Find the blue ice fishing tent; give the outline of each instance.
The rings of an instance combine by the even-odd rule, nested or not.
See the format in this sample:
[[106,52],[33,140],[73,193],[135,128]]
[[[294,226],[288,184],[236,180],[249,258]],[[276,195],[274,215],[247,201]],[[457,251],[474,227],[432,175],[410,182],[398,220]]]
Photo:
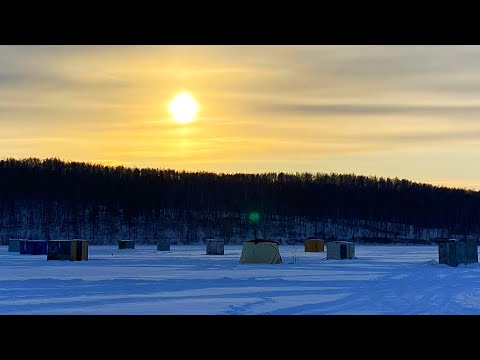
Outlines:
[[20,254],[41,255],[47,255],[47,241],[45,240],[20,240],[19,245],[20,243]]

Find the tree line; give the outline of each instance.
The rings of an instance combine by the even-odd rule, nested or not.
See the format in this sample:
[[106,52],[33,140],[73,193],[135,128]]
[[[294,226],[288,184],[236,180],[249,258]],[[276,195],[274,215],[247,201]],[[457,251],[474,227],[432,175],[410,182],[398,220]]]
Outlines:
[[[350,226],[372,227],[376,236],[386,236],[388,224],[400,224],[406,229],[411,226],[417,229],[444,229],[447,234],[479,234],[480,204],[480,191],[450,188],[415,182],[404,179],[349,174],[297,173],[226,174],[222,173],[177,171],[169,169],[115,167],[79,162],[69,162],[54,158],[41,160],[36,158],[16,159],[0,160],[0,237],[87,238],[99,243],[112,243],[121,238],[131,238],[151,242],[160,237],[176,237],[182,242],[194,242],[206,237],[219,236],[230,238],[250,237],[253,226],[271,226],[263,232],[282,238],[303,236],[291,229],[308,223],[309,230],[302,234],[332,236],[319,224],[344,222]],[[251,224],[247,215],[254,211],[261,215],[259,224]]]

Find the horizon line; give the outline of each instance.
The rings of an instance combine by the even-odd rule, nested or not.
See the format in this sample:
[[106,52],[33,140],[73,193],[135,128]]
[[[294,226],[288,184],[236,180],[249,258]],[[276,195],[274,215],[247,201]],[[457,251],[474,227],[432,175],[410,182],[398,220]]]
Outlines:
[[[76,163],[81,164],[107,167],[108,168],[115,168],[119,167],[134,170],[145,170],[168,171],[182,172],[188,174],[199,173],[219,175],[266,175],[270,174],[281,175],[279,174],[290,175],[306,174],[313,175],[349,175],[357,177],[374,178],[388,180],[408,181],[413,184],[420,185],[428,185],[440,189],[460,190],[470,192],[480,192],[480,191],[472,188],[441,185],[437,185],[432,183],[410,180],[406,178],[382,176],[380,175],[367,175],[352,173],[323,172],[319,171],[315,172],[303,171],[297,171],[293,172],[285,171],[275,171],[252,173],[254,172],[232,172],[197,170],[190,170],[170,168],[154,167],[140,167],[136,165],[126,165],[130,162],[121,163],[119,161],[117,165],[111,165],[103,163],[99,159],[98,161],[88,160],[68,160],[57,157],[51,157],[41,158],[32,156],[30,157],[21,158],[7,157],[2,157],[0,161],[5,161],[12,160],[16,161],[33,160],[38,160],[42,162],[50,160],[56,160],[66,164]],[[113,160],[102,160],[105,161],[118,162]]]

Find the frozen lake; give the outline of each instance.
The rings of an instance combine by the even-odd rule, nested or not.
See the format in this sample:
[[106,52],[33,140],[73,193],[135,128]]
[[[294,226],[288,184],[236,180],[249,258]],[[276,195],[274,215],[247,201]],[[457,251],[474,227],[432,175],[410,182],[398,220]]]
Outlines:
[[89,246],[89,262],[46,261],[46,255],[23,255],[8,252],[7,246],[0,246],[0,314],[275,314],[480,314],[480,263],[463,265],[456,268],[438,264],[438,251],[436,246],[378,246],[356,245],[356,260],[325,260],[326,253],[305,253],[302,246],[296,245],[297,262],[292,264],[292,246],[284,245],[279,246],[284,263],[275,265],[239,264],[241,246],[225,246],[225,255],[205,256],[205,246],[171,246],[171,252],[157,252],[155,246],[139,245],[133,250],[120,250],[115,246]]

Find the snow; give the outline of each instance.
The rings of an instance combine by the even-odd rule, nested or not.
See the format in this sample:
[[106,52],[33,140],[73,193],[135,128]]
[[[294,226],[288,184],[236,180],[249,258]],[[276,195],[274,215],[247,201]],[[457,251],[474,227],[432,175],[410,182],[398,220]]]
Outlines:
[[[326,253],[304,253],[303,247],[280,245],[283,264],[239,264],[241,245],[225,245],[225,255],[205,255],[205,245],[171,245],[171,252],[157,252],[155,246],[137,245],[136,249],[119,250],[116,246],[89,246],[89,262],[46,261],[46,255],[24,255],[9,252],[6,246],[0,246],[0,314],[243,314],[480,314],[480,263],[461,265],[456,268],[438,264],[438,250],[436,246],[379,246],[357,245],[355,249],[357,258],[352,260],[325,260]],[[293,264],[293,252],[296,248],[296,260]]]

